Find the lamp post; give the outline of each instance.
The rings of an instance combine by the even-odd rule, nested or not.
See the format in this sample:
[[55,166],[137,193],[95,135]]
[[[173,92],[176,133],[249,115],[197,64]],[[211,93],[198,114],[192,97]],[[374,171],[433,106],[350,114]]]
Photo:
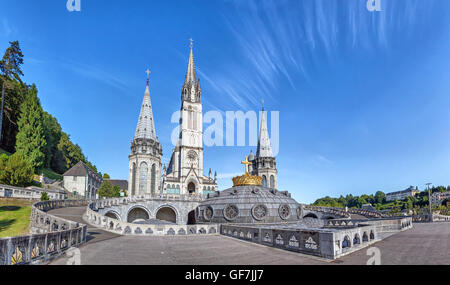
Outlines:
[[429,214],[430,216],[429,221],[432,222],[432,210],[431,199],[430,188],[429,186],[433,183],[428,183],[426,184],[427,186],[429,198]]

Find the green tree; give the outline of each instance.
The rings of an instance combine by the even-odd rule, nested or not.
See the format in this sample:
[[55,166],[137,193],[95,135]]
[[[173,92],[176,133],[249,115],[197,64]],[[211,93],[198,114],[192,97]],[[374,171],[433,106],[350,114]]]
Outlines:
[[2,95],[0,111],[0,142],[2,138],[3,113],[4,111],[5,99],[5,90],[7,87],[7,80],[14,79],[22,83],[20,76],[23,76],[23,73],[21,69],[21,65],[23,64],[23,55],[18,41],[10,42],[10,47],[8,47],[0,63],[0,71],[3,77],[2,88]]
[[110,179],[110,175],[106,173],[104,173],[103,176],[104,179]]
[[39,173],[44,165],[45,157],[44,151],[46,144],[43,125],[43,111],[37,96],[37,88],[33,85],[29,91],[25,100],[21,106],[20,117],[18,123],[19,132],[18,132],[16,140],[16,151],[23,156],[29,161],[36,173]]
[[375,203],[382,204],[386,201],[386,197],[385,193],[381,191],[377,191],[374,197]]
[[0,156],[0,183],[13,186],[24,187],[31,185],[34,175],[33,168],[29,162],[23,156],[17,153],[9,157],[5,157],[5,155]]
[[113,186],[109,181],[104,181],[100,187],[99,186],[98,193],[99,197],[103,197],[108,198],[114,197]]
[[62,129],[56,118],[47,112],[43,112],[43,122],[44,134],[46,142],[47,143],[44,151],[45,153],[45,168],[51,168],[57,158],[57,151],[58,151],[57,147],[61,137],[62,133]]
[[47,192],[42,192],[41,195],[41,201],[46,201],[50,200],[48,196]]

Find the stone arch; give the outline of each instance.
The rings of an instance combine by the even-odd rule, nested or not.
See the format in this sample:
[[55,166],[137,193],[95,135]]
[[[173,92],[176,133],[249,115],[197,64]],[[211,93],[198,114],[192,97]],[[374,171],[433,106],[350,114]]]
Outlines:
[[159,207],[155,212],[156,219],[164,221],[172,222],[173,223],[177,223],[178,219],[178,212],[176,208],[170,205],[163,205]]
[[316,214],[312,213],[310,213],[306,214],[303,218],[311,218],[318,219],[318,216]]
[[191,225],[192,225],[196,223],[196,210],[193,210],[189,212],[188,215],[188,223],[186,224]]
[[375,235],[373,230],[371,230],[370,233],[370,240],[374,240],[375,239]]
[[356,233],[353,240],[353,245],[361,244],[361,242],[360,235],[357,233]]
[[118,220],[121,220],[121,217],[119,213],[113,210],[109,210],[105,215],[105,217],[107,217]]
[[149,211],[146,207],[138,205],[129,209],[129,210],[127,213],[127,221],[128,223],[132,223],[136,220],[142,219],[146,220],[150,219],[150,215],[151,216]]
[[191,181],[188,181],[187,188],[188,194],[192,195],[196,194],[198,186],[197,185],[193,180],[189,180]]
[[369,238],[367,232],[364,232],[363,235],[363,242],[368,242],[369,240]]
[[351,246],[351,241],[349,236],[345,236],[343,241],[342,244],[342,249],[346,248],[350,248]]

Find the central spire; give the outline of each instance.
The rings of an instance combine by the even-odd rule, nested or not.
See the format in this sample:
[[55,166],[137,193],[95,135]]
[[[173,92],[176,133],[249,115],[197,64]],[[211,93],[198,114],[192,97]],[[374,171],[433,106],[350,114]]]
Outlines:
[[273,155],[269,137],[266,118],[265,119],[265,115],[264,106],[262,109],[262,114],[260,130],[258,144],[256,157],[272,157]]
[[191,37],[190,42],[190,52],[188,66],[184,85],[195,85],[197,81],[196,73],[195,68],[193,50],[193,41]]

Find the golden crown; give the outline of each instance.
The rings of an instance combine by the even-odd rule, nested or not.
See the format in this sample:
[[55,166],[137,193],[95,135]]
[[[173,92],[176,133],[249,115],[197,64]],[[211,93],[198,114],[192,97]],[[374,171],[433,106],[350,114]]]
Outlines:
[[245,174],[241,176],[234,177],[232,180],[233,180],[233,186],[242,186],[251,185],[262,186],[262,177],[250,175],[248,171],[248,166],[253,164],[252,163],[248,161],[248,157],[246,157],[245,161],[240,162],[245,165]]

